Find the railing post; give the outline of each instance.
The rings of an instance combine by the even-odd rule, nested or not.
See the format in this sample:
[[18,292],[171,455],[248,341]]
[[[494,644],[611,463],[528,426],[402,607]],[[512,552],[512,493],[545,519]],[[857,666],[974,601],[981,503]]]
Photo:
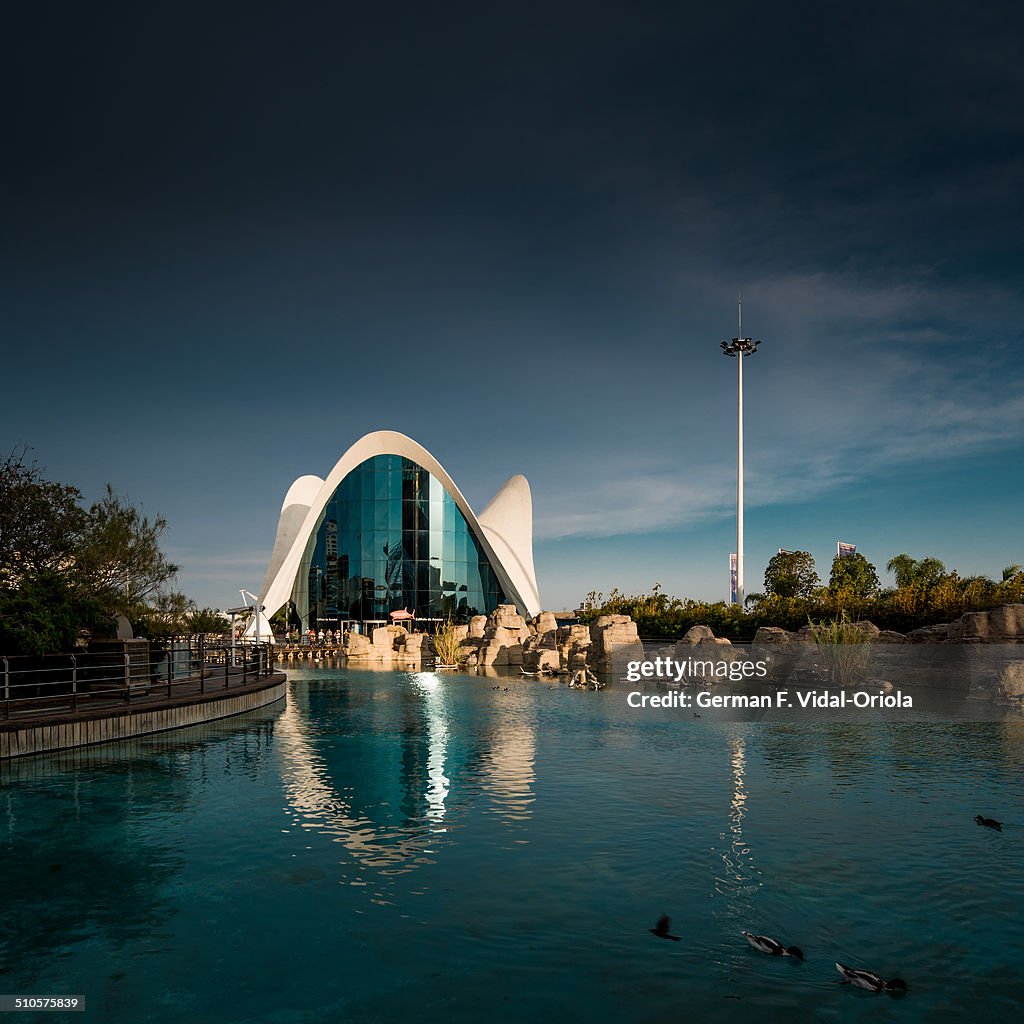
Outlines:
[[248,657],[243,647],[243,656],[242,660],[243,664],[243,670],[242,685],[245,686],[247,682],[248,664]]
[[72,666],[72,710],[76,713],[78,709],[77,672],[77,658],[73,653],[70,657]]
[[169,700],[172,695],[173,673],[174,647],[174,640],[168,641],[168,655],[167,678],[167,696]]
[[10,692],[10,680],[9,663],[7,657],[3,657],[3,681],[4,689],[5,717],[10,718]]
[[224,665],[224,689],[228,688],[229,682],[229,660],[227,655],[227,651],[225,648]]
[[205,694],[205,637],[200,635],[198,643],[199,652],[198,650],[200,669],[200,693]]
[[123,655],[124,661],[124,676],[125,698],[125,703],[130,703],[131,698],[130,685],[130,655],[126,650]]

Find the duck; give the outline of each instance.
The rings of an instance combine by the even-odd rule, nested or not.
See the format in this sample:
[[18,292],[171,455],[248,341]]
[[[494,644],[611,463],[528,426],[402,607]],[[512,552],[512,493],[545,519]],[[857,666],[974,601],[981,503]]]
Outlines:
[[761,935],[755,935],[744,930],[740,932],[752,947],[762,952],[774,955],[793,957],[802,961],[804,957],[802,950],[796,946],[785,947],[775,939]]
[[905,981],[899,978],[894,978],[887,980],[872,972],[850,968],[836,961],[835,967],[843,977],[841,984],[850,984],[869,991],[906,992],[908,987]]
[[975,820],[977,824],[997,831],[1002,831],[1002,823],[997,820],[980,815],[976,815],[974,820]]
[[662,915],[654,928],[648,930],[657,937],[679,942],[681,937],[670,934],[671,920],[667,915]]

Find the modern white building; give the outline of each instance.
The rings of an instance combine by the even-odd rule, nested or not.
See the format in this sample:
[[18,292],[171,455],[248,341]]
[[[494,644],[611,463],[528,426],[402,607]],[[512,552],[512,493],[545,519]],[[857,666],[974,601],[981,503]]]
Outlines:
[[503,603],[514,603],[520,613],[530,617],[541,610],[532,552],[532,498],[528,481],[521,475],[510,477],[478,517],[440,463],[425,448],[401,433],[380,430],[362,437],[344,453],[326,478],[302,476],[290,486],[282,506],[273,550],[260,597],[267,618],[286,606],[292,628],[336,628],[345,622],[385,622],[391,612],[406,609],[420,620],[467,621],[472,615],[487,614]]

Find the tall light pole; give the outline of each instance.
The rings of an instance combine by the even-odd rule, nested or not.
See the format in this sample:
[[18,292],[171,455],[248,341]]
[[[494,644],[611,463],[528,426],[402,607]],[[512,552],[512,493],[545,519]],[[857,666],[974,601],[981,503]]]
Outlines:
[[720,342],[723,353],[738,360],[738,408],[737,427],[738,431],[737,452],[737,535],[736,558],[736,603],[742,608],[744,601],[744,547],[743,524],[743,478],[744,474],[743,457],[743,359],[755,353],[762,342],[743,336],[742,321],[742,299],[738,298],[738,335],[729,342],[725,341]]

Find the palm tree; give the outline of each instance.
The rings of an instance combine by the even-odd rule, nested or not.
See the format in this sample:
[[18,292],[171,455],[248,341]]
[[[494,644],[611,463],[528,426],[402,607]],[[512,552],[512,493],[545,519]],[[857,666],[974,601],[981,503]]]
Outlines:
[[1002,573],[1002,582],[1008,582],[1015,576],[1020,573],[1024,572],[1024,565],[1013,563],[1003,568]]
[[915,584],[926,587],[934,586],[939,582],[945,573],[945,567],[942,561],[933,557],[928,557],[918,560],[905,553],[901,553],[890,560],[887,564],[886,569],[893,573],[898,587],[902,588],[911,586]]
[[887,561],[886,569],[894,574],[897,587],[901,588],[909,586],[915,581],[918,562],[907,553],[902,553]]

